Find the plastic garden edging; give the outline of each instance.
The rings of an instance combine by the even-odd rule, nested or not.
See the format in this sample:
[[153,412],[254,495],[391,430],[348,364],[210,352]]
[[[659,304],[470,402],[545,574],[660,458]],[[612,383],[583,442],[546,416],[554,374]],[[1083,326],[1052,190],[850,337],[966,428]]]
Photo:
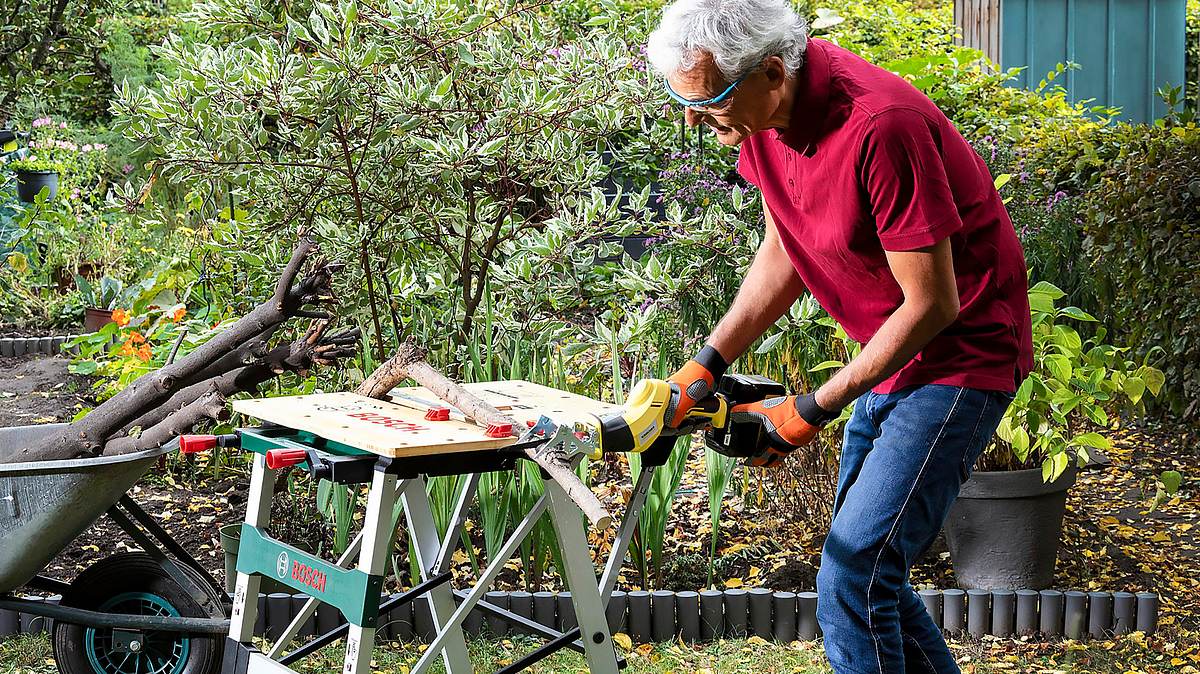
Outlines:
[[[1100,639],[1137,630],[1151,635],[1157,627],[1159,600],[1155,593],[1006,590],[991,591],[950,589],[919,591],[920,598],[938,626],[948,634],[993,635],[999,637],[1040,635],[1044,638]],[[628,634],[635,643],[681,639],[691,642],[754,636],[783,643],[812,640],[821,636],[816,619],[816,592],[778,592],[757,588],[694,592],[614,592],[607,613],[610,630]],[[577,625],[569,593],[489,592],[484,599],[562,632]],[[379,635],[382,640],[431,641],[435,633],[431,612],[423,598],[400,607],[380,619]],[[254,633],[278,636],[307,599],[306,595],[272,594],[259,596],[259,619]],[[0,638],[17,633],[39,633],[53,628],[50,620],[0,609]],[[499,638],[519,631],[477,610],[470,613],[463,626],[470,637],[486,633]],[[341,618],[332,606],[322,605],[300,632],[308,637],[335,628]]]
[[59,353],[66,342],[75,338],[77,335],[64,335],[60,336],[0,338],[0,356],[6,357],[39,354],[55,355]]

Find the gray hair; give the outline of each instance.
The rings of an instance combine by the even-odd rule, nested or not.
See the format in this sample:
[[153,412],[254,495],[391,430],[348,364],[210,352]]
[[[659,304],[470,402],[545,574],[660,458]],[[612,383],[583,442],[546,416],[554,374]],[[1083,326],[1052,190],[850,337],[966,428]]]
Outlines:
[[808,23],[794,11],[788,0],[677,0],[664,9],[659,27],[648,37],[647,58],[656,71],[665,76],[690,70],[706,53],[711,55],[716,66],[727,81],[732,81],[751,70],[769,56],[778,56],[783,60],[787,74],[793,77],[803,64],[808,37]]

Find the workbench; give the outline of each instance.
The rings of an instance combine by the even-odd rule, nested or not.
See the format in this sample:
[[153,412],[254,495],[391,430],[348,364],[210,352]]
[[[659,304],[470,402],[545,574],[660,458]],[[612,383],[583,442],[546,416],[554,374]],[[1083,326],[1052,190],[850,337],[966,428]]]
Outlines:
[[[451,674],[475,672],[468,656],[462,625],[470,610],[477,609],[549,640],[542,647],[499,671],[516,672],[565,647],[583,653],[591,673],[614,674],[625,664],[615,653],[604,613],[645,501],[654,469],[664,463],[670,450],[643,453],[642,467],[598,582],[580,510],[556,481],[546,478],[544,492],[469,588],[453,588],[451,566],[482,473],[513,470],[530,446],[565,452],[575,466],[584,457],[569,424],[583,414],[601,415],[615,406],[522,380],[465,385],[467,390],[509,414],[525,428],[520,437],[484,432],[422,388],[395,388],[386,402],[345,392],[236,401],[234,410],[265,422],[260,428],[240,428],[229,442],[255,454],[237,568],[237,580],[223,672],[291,672],[287,666],[345,636],[344,674],[368,673],[379,618],[395,606],[427,595],[437,634],[411,672],[420,674],[440,657]],[[370,485],[361,532],[334,563],[267,535],[276,472],[292,465],[303,465],[315,477],[350,486]],[[562,633],[484,601],[484,595],[543,514],[548,511],[563,554],[562,576],[570,590],[578,627]],[[267,576],[311,597],[275,643],[262,653],[252,643],[260,581]],[[380,601],[389,558],[403,513],[421,580],[398,597]],[[469,476],[458,495],[446,536],[439,536],[426,488],[428,478],[449,475]],[[346,621],[335,629],[289,651],[291,644],[320,602],[336,607]]]

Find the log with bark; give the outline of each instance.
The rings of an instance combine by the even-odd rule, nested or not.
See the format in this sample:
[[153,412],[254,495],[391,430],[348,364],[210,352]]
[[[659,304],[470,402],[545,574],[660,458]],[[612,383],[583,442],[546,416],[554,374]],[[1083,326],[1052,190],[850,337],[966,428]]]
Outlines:
[[[378,367],[356,390],[358,394],[379,399],[386,399],[388,392],[407,379],[412,379],[460,411],[477,425],[484,427],[507,424],[517,428],[515,420],[445,376],[426,361],[423,349],[410,342],[405,342],[393,357]],[[540,466],[571,498],[598,531],[606,529],[612,524],[612,518],[596,496],[578,477],[568,456],[560,452],[549,451],[544,447],[525,450],[526,455]]]
[[[327,335],[333,316],[324,309],[335,302],[330,282],[340,266],[316,259],[302,278],[300,272],[317,247],[309,238],[301,238],[282,274],[271,297],[224,331],[177,360],[172,356],[163,367],[140,377],[114,397],[34,446],[23,449],[8,457],[12,462],[66,459],[130,453],[160,446],[205,420],[227,420],[226,398],[239,392],[257,393],[260,385],[288,371],[305,376],[314,366],[331,366],[354,353],[361,334],[357,329]],[[372,373],[356,391],[362,395],[382,399],[401,381],[411,378],[457,408],[478,425],[508,424],[517,427],[514,420],[453,382],[426,361],[424,351],[411,342],[403,344],[396,354]],[[613,518],[573,470],[571,457],[544,448],[525,451],[566,492],[598,530],[609,527]],[[285,323],[294,317],[318,320],[304,336],[294,342],[271,347],[270,340]]]
[[[327,335],[333,316],[329,311],[336,300],[330,283],[341,265],[313,258],[306,273],[300,274],[318,248],[312,240],[304,236],[297,244],[276,285],[272,296],[225,330],[181,358],[143,376],[80,419],[36,444],[10,455],[9,461],[55,460],[128,453],[159,446],[205,419],[221,420],[227,417],[225,398],[240,392],[256,393],[260,385],[284,373],[292,371],[304,376],[316,366],[331,366],[355,352],[359,335],[357,329]],[[295,318],[316,319],[316,323],[297,341],[271,346],[270,340],[285,323]]]

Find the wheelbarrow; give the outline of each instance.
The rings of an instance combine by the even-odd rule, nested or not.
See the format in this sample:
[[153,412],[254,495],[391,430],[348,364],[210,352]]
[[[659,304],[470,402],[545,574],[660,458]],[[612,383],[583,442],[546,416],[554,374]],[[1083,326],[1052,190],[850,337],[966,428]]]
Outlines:
[[[212,576],[125,493],[160,457],[175,449],[173,443],[159,448],[120,456],[72,460],[0,464],[0,608],[53,619],[52,648],[60,673],[69,674],[217,674],[221,663],[224,635],[229,631],[226,594]],[[142,551],[117,553],[94,563],[69,584],[40,574],[44,567],[94,521],[105,514],[135,541]],[[0,459],[38,440],[59,425],[0,428]],[[19,598],[11,594],[20,587],[61,594],[58,605]]]

